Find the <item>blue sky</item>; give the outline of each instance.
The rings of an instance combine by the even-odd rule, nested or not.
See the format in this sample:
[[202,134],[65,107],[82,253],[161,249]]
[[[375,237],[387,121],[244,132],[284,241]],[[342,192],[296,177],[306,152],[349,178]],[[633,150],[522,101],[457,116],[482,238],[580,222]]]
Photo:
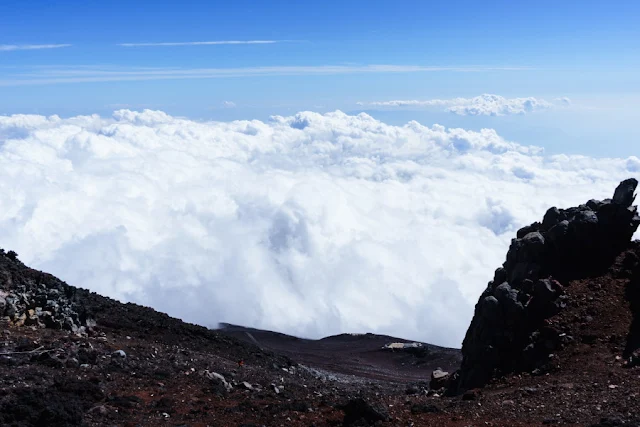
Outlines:
[[0,0],[0,246],[17,251],[24,262],[73,284],[125,301],[134,301],[209,327],[221,320],[314,338],[344,332],[374,332],[454,346],[460,345],[478,297],[502,260],[517,229],[541,218],[550,206],[566,207],[610,196],[618,181],[640,173],[640,1],[332,1],[73,1]]
[[[3,0],[0,4],[0,89],[0,114],[29,113],[68,115],[95,113],[106,115],[119,108],[150,108],[200,119],[268,118],[271,114],[291,114],[301,110],[365,112],[396,125],[411,120],[475,129],[490,127],[519,142],[544,146],[547,151],[623,156],[635,153],[633,142],[640,138],[634,122],[640,106],[640,4],[636,1],[550,1],[524,2],[500,1],[331,1],[302,3],[298,1],[186,1],[176,2],[74,1],[64,2]],[[485,93],[511,97],[532,97],[551,101],[558,97],[571,97],[572,107],[510,117],[459,117],[435,108],[386,109],[356,104],[377,101],[471,98]],[[189,42],[266,41],[271,43],[202,45]],[[139,43],[185,43],[171,46],[121,46]],[[44,45],[50,48],[24,49]],[[373,65],[391,66],[381,70]]]

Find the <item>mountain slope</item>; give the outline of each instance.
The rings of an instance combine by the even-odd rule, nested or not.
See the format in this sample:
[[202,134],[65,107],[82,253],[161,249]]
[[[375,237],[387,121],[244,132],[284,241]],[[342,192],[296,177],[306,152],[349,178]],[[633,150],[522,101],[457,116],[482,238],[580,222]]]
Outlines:
[[537,425],[640,426],[640,251],[640,241],[629,241],[640,221],[633,203],[636,180],[623,181],[611,200],[593,201],[567,210],[549,209],[543,221],[519,230],[500,269],[480,299],[462,350],[461,370],[449,377],[447,386],[429,391],[427,380],[432,369],[457,367],[460,355],[456,350],[417,344],[385,336],[344,334],[319,340],[306,340],[272,332],[227,325],[217,331],[189,324],[146,307],[122,303],[70,286],[50,275],[24,266],[13,252],[0,251],[0,426],[23,426],[295,426],[380,425],[393,426],[528,426]]
[[[354,337],[346,344],[341,336],[316,341],[299,339],[269,332],[238,327],[213,330],[186,323],[142,306],[122,303],[69,285],[48,274],[28,268],[20,262],[15,253],[0,251],[0,311],[3,315],[0,354],[0,426],[151,425],[230,426],[253,422],[257,425],[307,425],[314,420],[324,425],[341,422],[344,415],[338,405],[359,394],[404,395],[408,382],[427,379],[435,363],[446,362],[445,366],[455,366],[460,360],[459,350],[428,346],[428,354],[383,350],[384,344],[403,340],[366,334],[364,338]],[[247,330],[261,342],[254,343],[246,337]],[[366,370],[357,361],[367,361]]]
[[[461,353],[459,349],[453,349],[386,336],[371,334],[343,334],[324,338],[320,340],[301,339],[278,333],[233,325],[224,324],[219,332],[262,347],[292,358],[299,363],[336,374],[348,375],[393,382],[418,382],[427,380],[434,369],[455,370],[461,362]],[[391,343],[406,343],[410,345],[405,349],[395,348],[384,348]]]

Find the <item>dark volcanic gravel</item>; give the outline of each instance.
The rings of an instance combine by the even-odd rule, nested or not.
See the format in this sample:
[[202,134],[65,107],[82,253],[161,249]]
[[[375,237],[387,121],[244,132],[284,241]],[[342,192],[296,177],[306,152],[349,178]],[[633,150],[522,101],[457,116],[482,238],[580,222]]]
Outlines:
[[[503,426],[566,425],[633,426],[640,411],[640,354],[632,352],[638,341],[640,270],[640,242],[630,242],[605,272],[561,283],[568,298],[566,308],[546,320],[549,327],[561,331],[567,345],[550,356],[550,370],[509,375],[453,398],[426,391],[430,372],[437,367],[449,369],[459,357],[456,351],[428,346],[427,353],[383,350],[381,345],[400,340],[372,335],[330,337],[319,341],[302,340],[271,332],[232,327],[216,331],[189,324],[142,306],[121,303],[67,285],[50,275],[26,268],[16,257],[0,253],[0,304],[6,315],[10,295],[20,294],[19,310],[33,310],[28,322],[19,312],[3,318],[0,339],[0,425],[5,426],[338,426],[346,419],[353,425],[418,426]],[[48,328],[40,321],[37,296],[47,290],[56,301],[68,305],[67,315],[73,317],[75,327]]]

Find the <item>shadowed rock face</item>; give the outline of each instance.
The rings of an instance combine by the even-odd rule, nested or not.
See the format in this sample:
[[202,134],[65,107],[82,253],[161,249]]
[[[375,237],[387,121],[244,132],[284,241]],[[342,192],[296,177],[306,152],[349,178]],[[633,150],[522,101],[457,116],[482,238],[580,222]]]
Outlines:
[[566,209],[550,208],[541,222],[536,222],[519,230],[512,241],[503,266],[497,269],[493,279],[476,304],[474,317],[465,337],[462,348],[463,358],[461,369],[453,376],[448,391],[453,394],[484,385],[493,377],[510,372],[544,370],[551,353],[563,346],[564,337],[556,330],[546,325],[544,321],[566,307],[568,296],[564,293],[563,282],[596,274],[607,268],[617,254],[626,247],[640,224],[637,206],[632,206],[638,181],[634,179],[624,180],[616,189],[613,198],[601,201],[591,200],[580,206]]

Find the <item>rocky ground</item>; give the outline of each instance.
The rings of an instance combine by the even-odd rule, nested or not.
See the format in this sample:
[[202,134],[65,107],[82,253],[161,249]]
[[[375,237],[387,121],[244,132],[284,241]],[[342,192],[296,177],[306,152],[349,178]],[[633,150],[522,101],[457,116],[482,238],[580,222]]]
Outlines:
[[[189,324],[142,306],[121,303],[68,285],[48,274],[30,269],[21,263],[14,253],[1,251],[0,256],[0,309],[3,313],[0,347],[0,426],[139,425],[197,426],[272,425],[341,425],[346,414],[340,406],[360,396],[382,402],[390,396],[405,396],[408,391],[414,395],[427,393],[429,373],[439,364],[453,369],[461,360],[459,351],[426,345],[384,349],[385,344],[409,341],[371,335],[330,337],[323,340],[303,340],[271,332],[229,327],[213,330]],[[388,408],[384,403],[381,418],[387,419]]]
[[461,360],[461,353],[459,349],[452,349],[386,336],[371,334],[344,334],[317,340],[302,339],[278,333],[253,329],[234,325],[221,325],[222,333],[290,357],[298,363],[317,371],[330,372],[332,377],[345,379],[350,382],[362,378],[405,383],[422,382],[429,378],[433,370],[437,368],[452,371],[459,367]]
[[[0,252],[0,426],[369,426],[520,426],[541,425],[640,426],[640,243],[619,234],[607,241],[609,207],[598,219],[598,212],[613,199],[566,211],[552,220],[553,225],[534,224],[515,239],[502,272],[495,272],[508,286],[492,281],[478,303],[503,307],[501,318],[477,309],[463,352],[377,335],[341,335],[314,341],[230,325],[216,331],[189,324],[142,306],[125,304],[68,285],[50,275],[25,267],[14,252]],[[539,236],[548,237],[548,229],[565,221],[570,239],[561,244],[573,245],[581,233],[596,233],[608,250],[603,262],[580,263],[578,258],[567,258],[565,274],[556,261],[542,259],[557,245],[538,252]],[[479,376],[472,370],[480,362],[490,373]],[[622,219],[636,221],[637,213],[630,207],[623,207],[634,215]],[[462,365],[462,369],[450,376],[436,370],[452,371]],[[530,312],[536,322],[524,321]],[[605,224],[601,231],[595,224],[599,220]],[[530,302],[543,297],[544,304]],[[491,350],[483,356],[482,347]]]

